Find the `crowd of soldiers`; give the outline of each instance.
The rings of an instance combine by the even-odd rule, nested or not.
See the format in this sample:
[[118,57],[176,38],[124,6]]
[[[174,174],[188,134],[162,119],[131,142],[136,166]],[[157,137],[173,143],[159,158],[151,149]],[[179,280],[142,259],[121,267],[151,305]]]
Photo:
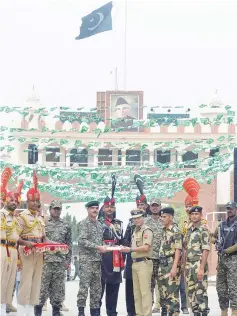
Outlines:
[[[180,315],[180,290],[185,288],[185,297],[181,298],[181,309],[185,314],[189,306],[195,316],[204,316],[209,313],[207,287],[208,283],[208,266],[207,261],[212,242],[216,244],[219,256],[217,271],[217,292],[222,316],[228,316],[228,308],[232,309],[232,316],[237,316],[237,292],[235,288],[237,283],[237,204],[231,201],[226,205],[227,217],[212,234],[202,216],[202,207],[197,205],[197,199],[189,195],[184,203],[188,216],[183,226],[179,228],[174,219],[176,211],[171,207],[162,207],[159,198],[151,199],[149,206],[144,193],[137,197],[136,206],[131,212],[131,217],[125,232],[123,234],[123,223],[116,218],[116,206],[114,196],[114,187],[112,187],[112,197],[106,197],[100,210],[98,201],[91,201],[86,204],[88,216],[78,224],[79,268],[79,289],[77,298],[78,316],[84,316],[87,297],[90,290],[90,315],[99,316],[104,295],[107,316],[116,316],[119,290],[122,279],[122,272],[124,271],[127,310],[128,316],[151,316],[154,299],[154,290],[157,285],[162,316]],[[15,210],[19,207],[22,183],[16,192],[8,192],[6,187],[11,175],[11,170],[6,167],[1,178],[1,312],[1,316],[6,316],[6,304],[11,303],[17,268],[21,271],[21,276],[17,300],[18,304],[17,309],[18,316],[41,316],[44,304],[49,297],[53,316],[61,316],[60,310],[65,298],[65,272],[71,263],[72,249],[71,230],[70,225],[61,218],[62,203],[53,200],[49,209],[49,217],[43,218],[40,213],[40,194],[37,187],[37,178],[34,172],[34,185],[27,193],[28,209],[16,215]],[[67,254],[54,250],[42,253],[35,250],[35,245],[42,243],[66,244],[68,248]],[[30,254],[26,256],[24,249],[30,250]],[[190,179],[190,184],[195,183],[195,179]]]

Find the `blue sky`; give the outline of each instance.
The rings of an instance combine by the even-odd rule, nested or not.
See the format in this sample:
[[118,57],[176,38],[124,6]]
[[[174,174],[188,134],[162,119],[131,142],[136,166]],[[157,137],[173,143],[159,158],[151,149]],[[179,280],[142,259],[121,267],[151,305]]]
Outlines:
[[[100,34],[77,42],[74,38],[78,35],[82,17],[102,5],[107,1],[51,0],[28,0],[14,1],[1,0],[0,5],[0,38],[1,42],[0,65],[0,105],[23,105],[24,100],[29,96],[33,83],[44,105],[73,106],[91,108],[95,106],[96,92],[114,89],[114,78],[110,71],[118,66],[118,87],[123,90],[124,56],[124,1],[116,1],[113,11],[113,31]],[[210,101],[214,90],[218,89],[221,98],[225,104],[229,104],[237,108],[236,76],[237,70],[237,18],[237,1],[136,1],[128,0],[127,29],[127,89],[132,90],[145,90],[145,104],[150,106],[163,105],[194,107]]]

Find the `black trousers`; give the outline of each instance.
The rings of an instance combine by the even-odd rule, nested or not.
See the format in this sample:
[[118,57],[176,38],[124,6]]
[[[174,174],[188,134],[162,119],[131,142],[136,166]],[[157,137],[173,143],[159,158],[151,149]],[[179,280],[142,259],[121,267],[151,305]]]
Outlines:
[[133,280],[131,279],[126,279],[125,282],[125,292],[126,302],[127,312],[128,316],[134,316],[136,315],[134,302],[133,285]]
[[[102,292],[101,299],[102,300],[105,291],[105,293],[106,311],[108,316],[117,316],[117,306],[118,296],[120,284],[105,284],[103,280],[101,280],[102,288]],[[102,305],[102,301],[101,301],[101,305]]]

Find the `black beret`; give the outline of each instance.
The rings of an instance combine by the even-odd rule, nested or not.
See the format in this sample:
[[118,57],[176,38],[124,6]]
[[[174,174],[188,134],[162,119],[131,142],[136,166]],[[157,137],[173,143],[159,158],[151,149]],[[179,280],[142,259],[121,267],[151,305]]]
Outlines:
[[99,201],[89,201],[85,206],[86,208],[94,206],[99,206]]
[[171,207],[166,207],[162,209],[161,209],[160,213],[161,215],[164,214],[168,214],[174,216],[174,209]]
[[197,213],[201,213],[203,208],[200,206],[195,206],[190,209],[189,214],[196,212]]

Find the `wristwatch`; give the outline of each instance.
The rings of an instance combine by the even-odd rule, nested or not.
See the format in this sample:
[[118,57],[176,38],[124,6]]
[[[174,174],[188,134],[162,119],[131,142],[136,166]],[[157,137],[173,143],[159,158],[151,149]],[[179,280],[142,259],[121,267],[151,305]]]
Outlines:
[[132,251],[132,247],[130,247],[130,254]]

